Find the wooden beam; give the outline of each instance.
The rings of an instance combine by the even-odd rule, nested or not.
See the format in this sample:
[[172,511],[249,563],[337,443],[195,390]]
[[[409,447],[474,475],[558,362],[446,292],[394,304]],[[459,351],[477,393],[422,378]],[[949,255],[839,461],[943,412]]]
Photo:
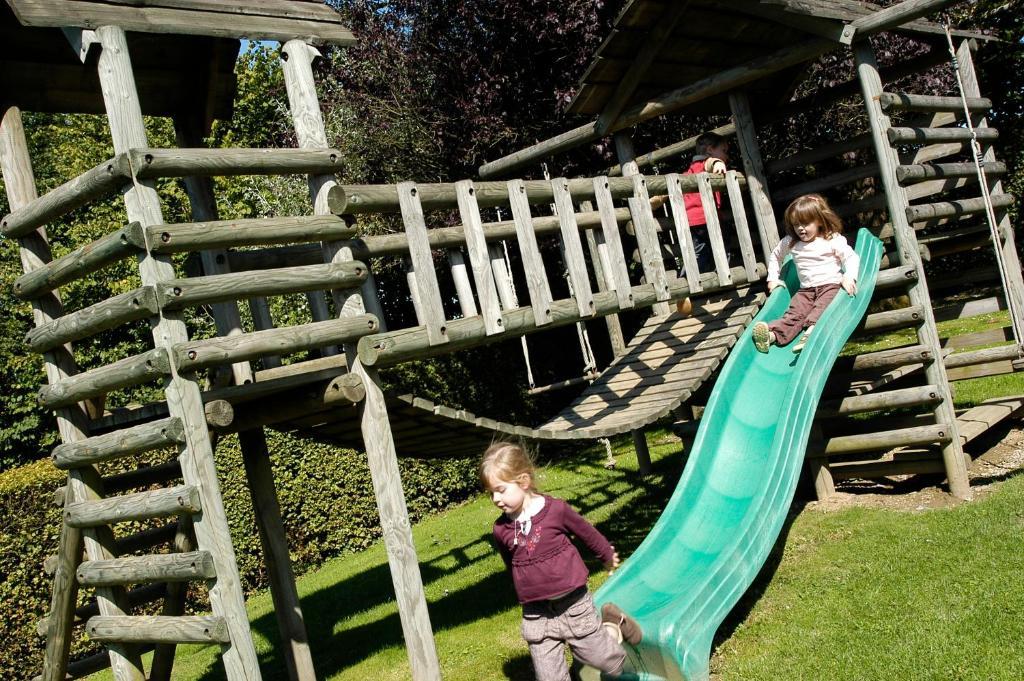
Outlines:
[[483,179],[510,173],[541,158],[593,141],[607,133],[627,129],[647,120],[674,112],[703,99],[734,89],[768,75],[816,57],[832,48],[833,42],[820,39],[815,39],[785,47],[771,54],[725,70],[703,79],[653,98],[645,103],[626,109],[608,130],[599,133],[595,122],[588,123],[522,150],[481,166],[478,172]]
[[900,26],[914,20],[939,11],[961,0],[901,0],[903,1],[872,13],[853,21],[851,25],[855,32],[843,36],[841,41],[845,44],[852,44],[855,38],[859,40],[868,35]]
[[618,83],[611,97],[606,101],[603,109],[596,122],[596,129],[599,136],[604,136],[611,128],[646,76],[650,66],[657,57],[661,49],[671,36],[677,24],[690,5],[689,0],[677,0],[668,5],[645,37],[642,47],[635,55],[632,62]]

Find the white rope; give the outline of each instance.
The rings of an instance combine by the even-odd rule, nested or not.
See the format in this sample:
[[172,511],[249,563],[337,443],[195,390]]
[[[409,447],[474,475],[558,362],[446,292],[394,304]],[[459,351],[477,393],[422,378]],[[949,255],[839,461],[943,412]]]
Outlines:
[[992,240],[997,264],[1004,290],[1008,310],[1015,339],[1019,347],[1024,337],[1024,333],[1014,299],[1009,287],[1007,268],[1002,252],[1003,242],[999,229],[984,167],[984,158],[973,121],[955,47],[953,41],[948,16],[944,15],[943,24],[949,52],[967,126],[971,136],[971,149]]

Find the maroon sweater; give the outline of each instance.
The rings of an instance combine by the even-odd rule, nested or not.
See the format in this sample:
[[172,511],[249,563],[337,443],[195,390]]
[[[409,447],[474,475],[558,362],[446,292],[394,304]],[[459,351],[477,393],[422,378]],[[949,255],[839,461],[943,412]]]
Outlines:
[[502,514],[494,524],[493,533],[499,551],[511,570],[519,603],[553,599],[586,584],[589,573],[578,551],[569,539],[575,535],[605,563],[611,562],[613,554],[612,546],[602,534],[564,501],[545,495],[545,506],[531,518],[529,534],[524,534],[524,525]]

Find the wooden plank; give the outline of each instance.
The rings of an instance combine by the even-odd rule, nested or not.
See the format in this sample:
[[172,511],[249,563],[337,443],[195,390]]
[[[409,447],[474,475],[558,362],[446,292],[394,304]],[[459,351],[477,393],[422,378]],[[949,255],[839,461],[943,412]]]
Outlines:
[[0,233],[11,238],[26,236],[35,230],[98,198],[110,195],[130,182],[131,175],[125,155],[118,155],[52,190],[42,197],[36,197],[23,203],[0,221]]
[[709,183],[707,173],[697,173],[698,187],[708,232],[710,245],[719,281],[727,284],[732,282],[724,240],[718,215],[718,211],[714,195]]
[[107,330],[135,321],[156,315],[160,308],[154,287],[145,286],[113,297],[77,311],[41,323],[27,333],[26,342],[29,350],[38,353],[44,353],[70,342],[93,336]]
[[634,187],[634,196],[627,200],[635,231],[646,281],[653,286],[656,300],[662,302],[670,299],[667,276],[665,271],[661,248],[656,229],[645,178],[640,174],[630,176]]
[[[952,142],[965,142],[972,139],[971,131],[963,128],[932,128],[910,127],[890,127],[886,132],[889,142],[893,144]],[[991,128],[983,128],[974,130],[979,141],[991,142],[999,138],[998,130]]]
[[406,234],[409,240],[409,249],[421,302],[428,339],[432,346],[448,342],[447,326],[427,234],[427,228],[422,208],[419,203],[415,183],[403,182],[398,185],[402,216]]
[[131,14],[115,4],[104,4],[83,0],[65,0],[59,7],[45,0],[19,0],[15,9],[19,21],[26,26],[94,28],[108,26],[121,26],[123,30],[150,33],[180,35],[202,35],[224,38],[244,38],[252,40],[273,40],[284,42],[297,37],[345,46],[355,43],[351,31],[335,22],[337,15],[331,13],[316,21],[247,15],[232,16],[229,21],[220,13],[180,8],[150,7],[133,7]]
[[[538,245],[524,182],[518,179],[507,182],[508,199],[515,224],[518,243],[526,278],[530,299],[530,305],[533,310],[537,327],[551,322],[550,305],[553,300],[546,270]],[[477,238],[483,240],[482,227]],[[464,225],[467,221],[463,218]]]
[[472,181],[466,180],[456,185],[456,194],[464,229],[466,246],[469,257],[486,335],[496,335],[504,330],[502,312],[492,270],[481,218],[475,199],[475,191]]
[[175,253],[214,249],[306,242],[331,241],[353,238],[356,230],[339,217],[332,215],[322,216],[307,216],[208,221],[167,225],[153,225],[147,228],[150,251],[156,253]]
[[571,293],[575,301],[581,318],[586,318],[595,315],[593,295],[575,215],[572,197],[569,192],[569,185],[565,178],[556,178],[551,180],[555,210],[559,220],[564,258],[572,289]]
[[629,275],[612,197],[609,188],[608,178],[602,176],[593,178],[594,195],[601,221],[601,228],[609,259],[609,265],[606,269],[606,274],[609,274],[614,286],[608,287],[615,290],[620,309],[629,309],[633,307]]
[[93,397],[106,394],[115,390],[147,382],[172,373],[166,350],[159,348],[144,353],[110,363],[88,371],[82,372],[58,382],[42,387],[39,392],[39,401],[41,405],[51,408],[63,407]]
[[883,92],[879,99],[882,109],[887,112],[891,110],[901,110],[931,112],[948,112],[960,114],[965,104],[971,112],[986,112],[992,108],[992,102],[989,98],[975,97],[968,97],[964,101],[960,97],[925,95],[907,93]]
[[22,300],[29,300],[50,292],[65,284],[97,271],[108,265],[136,254],[145,248],[145,244],[140,238],[140,227],[137,223],[133,224],[109,234],[43,266],[21,276],[14,283],[14,294]]
[[82,501],[70,504],[66,507],[64,515],[65,522],[74,527],[93,527],[116,523],[198,513],[202,508],[198,490],[194,486],[180,485],[174,487],[117,496],[98,500]]
[[738,238],[741,256],[748,281],[755,281],[758,277],[756,266],[756,257],[747,220],[742,193],[736,179],[736,170],[728,170],[726,174],[726,184],[731,206],[733,221]]
[[341,171],[341,153],[334,149],[294,149],[192,148],[164,149],[148,148],[144,149],[132,149],[129,153],[135,176],[141,179],[168,178],[195,176],[278,175],[293,174],[331,174]]
[[176,344],[172,349],[175,365],[179,371],[190,371],[255,359],[270,352],[283,355],[350,342],[380,329],[377,320],[373,315],[362,314],[342,319],[335,319],[226,337],[219,337]]
[[461,312],[463,317],[477,316],[478,312],[464,257],[458,248],[448,250],[448,257],[452,278],[455,285]]
[[960,435],[964,444],[980,436],[985,432],[1007,418],[1019,413],[1024,407],[1024,396],[992,398],[975,407],[970,409],[958,417]]
[[214,616],[178,616],[174,617],[156,616],[140,616],[124,617],[98,616],[90,619],[86,624],[86,632],[92,640],[100,642],[198,643],[216,643],[227,644],[232,642],[227,624],[223,618]]
[[[986,206],[984,198],[969,198],[959,200],[913,205],[906,208],[907,220],[913,222],[935,220],[943,218],[956,217],[986,212]],[[990,196],[991,205],[997,208],[1010,206],[1014,201],[1013,196],[1008,194],[999,194]]]
[[56,468],[64,469],[87,465],[140,453],[183,442],[183,427],[179,418],[170,417],[164,419],[108,434],[89,438],[78,442],[60,444],[54,450],[50,458]]
[[[939,178],[977,177],[977,169],[974,163],[960,162],[956,163],[934,164],[917,164],[901,165],[897,167],[896,174],[898,181],[903,185]],[[1006,174],[1007,168],[1005,163],[992,161],[981,164],[986,176],[1001,176]]]
[[828,440],[824,452],[824,456],[830,456],[891,449],[895,447],[923,445],[949,442],[954,432],[948,425],[938,424],[885,431],[835,437]]
[[737,144],[740,150],[745,174],[748,178],[748,186],[761,243],[764,262],[768,262],[771,253],[779,239],[779,232],[767,183],[767,177],[756,136],[756,129],[746,94],[740,91],[736,91],[729,94],[730,107],[736,128]]
[[241,272],[161,281],[157,285],[157,295],[163,310],[178,310],[188,307],[247,298],[349,287],[366,280],[367,270],[363,263],[356,261],[348,261],[279,269],[266,272],[256,279],[249,273]]
[[209,553],[204,551],[193,551],[184,553],[159,554],[144,556],[134,556],[102,561],[86,561],[80,564],[76,572],[79,583],[84,586],[107,586],[146,583],[191,581],[215,578],[216,574],[214,563]]
[[686,211],[684,199],[680,184],[680,175],[673,173],[666,176],[671,213],[684,266],[684,273],[691,292],[697,293],[702,290],[699,267],[696,257],[695,248]]

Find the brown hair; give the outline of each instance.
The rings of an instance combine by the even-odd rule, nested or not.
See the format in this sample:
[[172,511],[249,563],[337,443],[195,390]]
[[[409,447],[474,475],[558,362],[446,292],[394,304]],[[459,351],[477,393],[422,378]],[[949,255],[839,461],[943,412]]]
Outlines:
[[714,132],[709,131],[703,133],[697,137],[695,144],[695,152],[700,155],[708,155],[711,149],[717,147],[726,142],[726,138]]
[[523,475],[528,476],[529,482],[528,488],[532,491],[536,491],[534,478],[535,468],[531,455],[522,445],[510,442],[500,441],[492,443],[484,453],[479,468],[479,479],[484,489],[488,489],[488,477],[493,476],[506,481],[515,481]]
[[799,240],[796,231],[797,226],[817,222],[819,227],[819,235],[827,240],[835,234],[842,234],[843,226],[841,219],[832,209],[825,198],[818,194],[807,194],[794,199],[786,209],[784,215],[784,222],[786,234],[795,240]]

